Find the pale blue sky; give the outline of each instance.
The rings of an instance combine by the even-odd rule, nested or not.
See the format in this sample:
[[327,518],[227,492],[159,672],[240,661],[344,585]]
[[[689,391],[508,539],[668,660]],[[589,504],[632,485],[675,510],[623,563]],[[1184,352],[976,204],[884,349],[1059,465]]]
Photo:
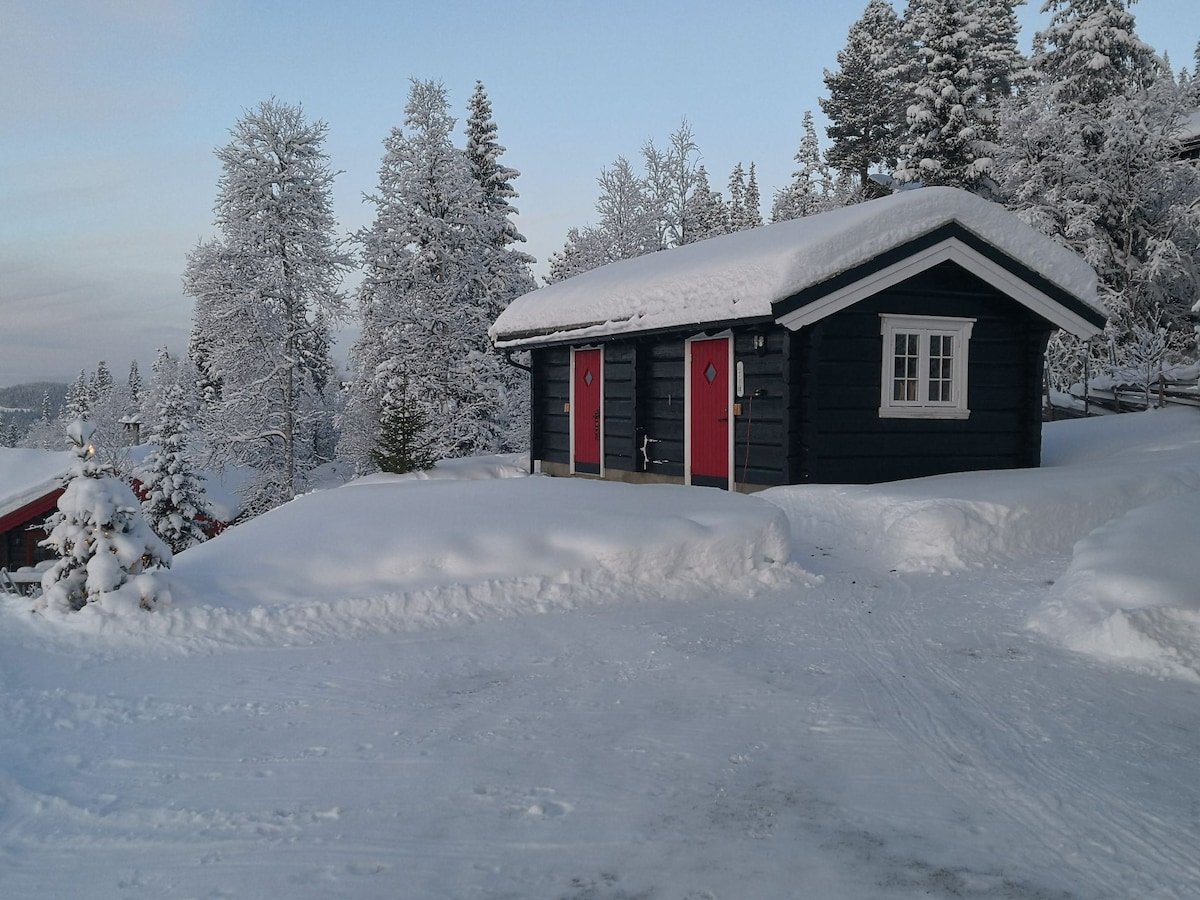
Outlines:
[[[210,235],[219,167],[213,152],[244,110],[273,95],[328,123],[337,213],[344,233],[369,223],[373,211],[360,198],[374,188],[384,135],[402,120],[410,77],[444,81],[461,126],[476,78],[485,82],[509,164],[519,170],[520,226],[542,274],[548,255],[561,247],[568,227],[595,221],[596,176],[620,154],[634,159],[648,137],[662,144],[684,117],[691,123],[715,188],[722,189],[733,164],[755,162],[765,204],[790,178],[804,110],[819,111],[823,69],[836,67],[836,55],[867,0],[836,4],[754,0],[740,2],[513,0],[506,4],[451,0],[344,0],[340,3],[266,0],[0,0],[0,386],[43,378],[68,379],[102,359],[118,374],[135,358],[147,372],[158,347],[185,349],[191,306],[179,287],[187,250]],[[1194,0],[1144,0],[1133,7],[1141,37],[1181,65],[1191,65],[1200,25]],[[1022,10],[1025,44],[1046,20],[1037,1]]]

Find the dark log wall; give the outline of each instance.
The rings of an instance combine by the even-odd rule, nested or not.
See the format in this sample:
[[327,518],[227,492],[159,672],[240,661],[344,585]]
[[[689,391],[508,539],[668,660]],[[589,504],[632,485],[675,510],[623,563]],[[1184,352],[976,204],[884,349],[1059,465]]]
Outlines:
[[531,354],[532,375],[531,380],[531,459],[565,464],[570,464],[570,417],[566,407],[570,401],[570,349],[566,347],[534,349]]
[[638,346],[630,342],[606,344],[604,348],[603,443],[604,467],[625,471],[635,471],[636,424],[635,419],[638,396],[636,374]]
[[[1038,465],[1040,460],[1040,408],[1041,356],[1051,329],[1049,323],[954,264],[946,263],[799,331],[794,337],[791,372],[797,402],[792,407],[793,433],[799,436],[792,481],[867,483],[948,472]],[[969,349],[968,404],[971,416],[964,420],[884,418],[879,417],[882,342],[879,314],[883,313],[976,318]]]
[[[685,394],[684,371],[684,335],[672,335],[643,339],[639,344],[637,431],[638,454],[634,470],[675,478],[684,477],[684,428]],[[648,446],[649,464],[644,466],[640,448],[643,437],[651,438]]]
[[[734,398],[742,411],[734,420],[734,479],[737,484],[768,486],[788,483],[790,443],[786,430],[788,422],[786,412],[791,401],[791,389],[784,379],[786,351],[790,345],[790,333],[779,325],[768,329],[736,331],[734,347],[735,367],[740,362],[743,368],[743,396]],[[766,345],[761,351],[753,347],[756,334],[765,337]]]

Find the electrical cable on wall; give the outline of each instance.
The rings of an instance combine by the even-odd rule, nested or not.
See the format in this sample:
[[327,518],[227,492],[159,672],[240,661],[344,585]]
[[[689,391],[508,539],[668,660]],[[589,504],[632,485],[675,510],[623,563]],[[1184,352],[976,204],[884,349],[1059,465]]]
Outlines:
[[744,456],[742,477],[739,483],[738,487],[744,487],[748,471],[748,467],[750,452],[750,441],[753,411],[753,401],[755,397],[766,394],[766,390],[761,388],[750,393],[747,406],[746,427]]

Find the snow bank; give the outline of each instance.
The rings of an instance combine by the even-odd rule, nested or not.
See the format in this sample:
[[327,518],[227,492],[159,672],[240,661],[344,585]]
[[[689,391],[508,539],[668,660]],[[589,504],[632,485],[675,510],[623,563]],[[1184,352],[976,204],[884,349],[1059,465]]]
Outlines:
[[564,609],[629,597],[678,599],[732,592],[743,596],[797,574],[787,563],[790,543],[786,520],[776,508],[749,497],[717,491],[666,485],[635,486],[572,479],[481,477],[514,473],[502,460],[486,466],[466,465],[456,480],[449,465],[436,478],[376,476],[336,489],[311,493],[178,555],[170,574],[172,598],[148,616],[120,616],[96,604],[56,622],[31,625],[57,641],[97,633],[152,648],[204,649],[220,644],[301,643]]
[[1044,465],[1041,469],[960,473],[878,485],[814,485],[774,488],[758,495],[785,510],[797,539],[823,546],[835,545],[854,549],[897,571],[946,571],[991,565],[1048,552],[1068,552],[1079,538],[1128,511],[1156,501],[1200,490],[1200,416],[1193,409],[1178,409],[1048,424],[1045,429]]
[[808,217],[717,237],[702,242],[607,265],[529,293],[515,300],[498,318],[489,332],[498,346],[518,346],[526,336],[568,333],[573,340],[699,323],[772,317],[772,304],[951,222],[956,222],[1066,290],[1096,306],[1096,274],[1081,258],[1023,223],[1000,205],[953,188],[922,188]]
[[1065,575],[1057,581],[1044,608],[1033,617],[1031,626],[1081,652],[1107,658],[1150,674],[1175,676],[1200,681],[1200,564],[1188,540],[1200,521],[1200,494],[1193,493],[1140,507],[1090,533],[1075,546],[1072,561]]

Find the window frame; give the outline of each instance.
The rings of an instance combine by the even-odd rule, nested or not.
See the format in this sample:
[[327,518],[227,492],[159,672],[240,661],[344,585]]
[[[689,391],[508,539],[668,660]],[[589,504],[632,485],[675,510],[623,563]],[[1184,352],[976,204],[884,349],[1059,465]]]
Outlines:
[[[969,318],[890,314],[880,313],[882,350],[879,417],[885,418],[965,419],[971,415],[968,403],[969,344],[975,319]],[[896,339],[898,335],[913,335],[917,336],[917,398],[913,400],[893,400],[896,359]],[[951,372],[949,377],[952,401],[930,400],[930,345],[933,337],[950,337],[952,341]]]

